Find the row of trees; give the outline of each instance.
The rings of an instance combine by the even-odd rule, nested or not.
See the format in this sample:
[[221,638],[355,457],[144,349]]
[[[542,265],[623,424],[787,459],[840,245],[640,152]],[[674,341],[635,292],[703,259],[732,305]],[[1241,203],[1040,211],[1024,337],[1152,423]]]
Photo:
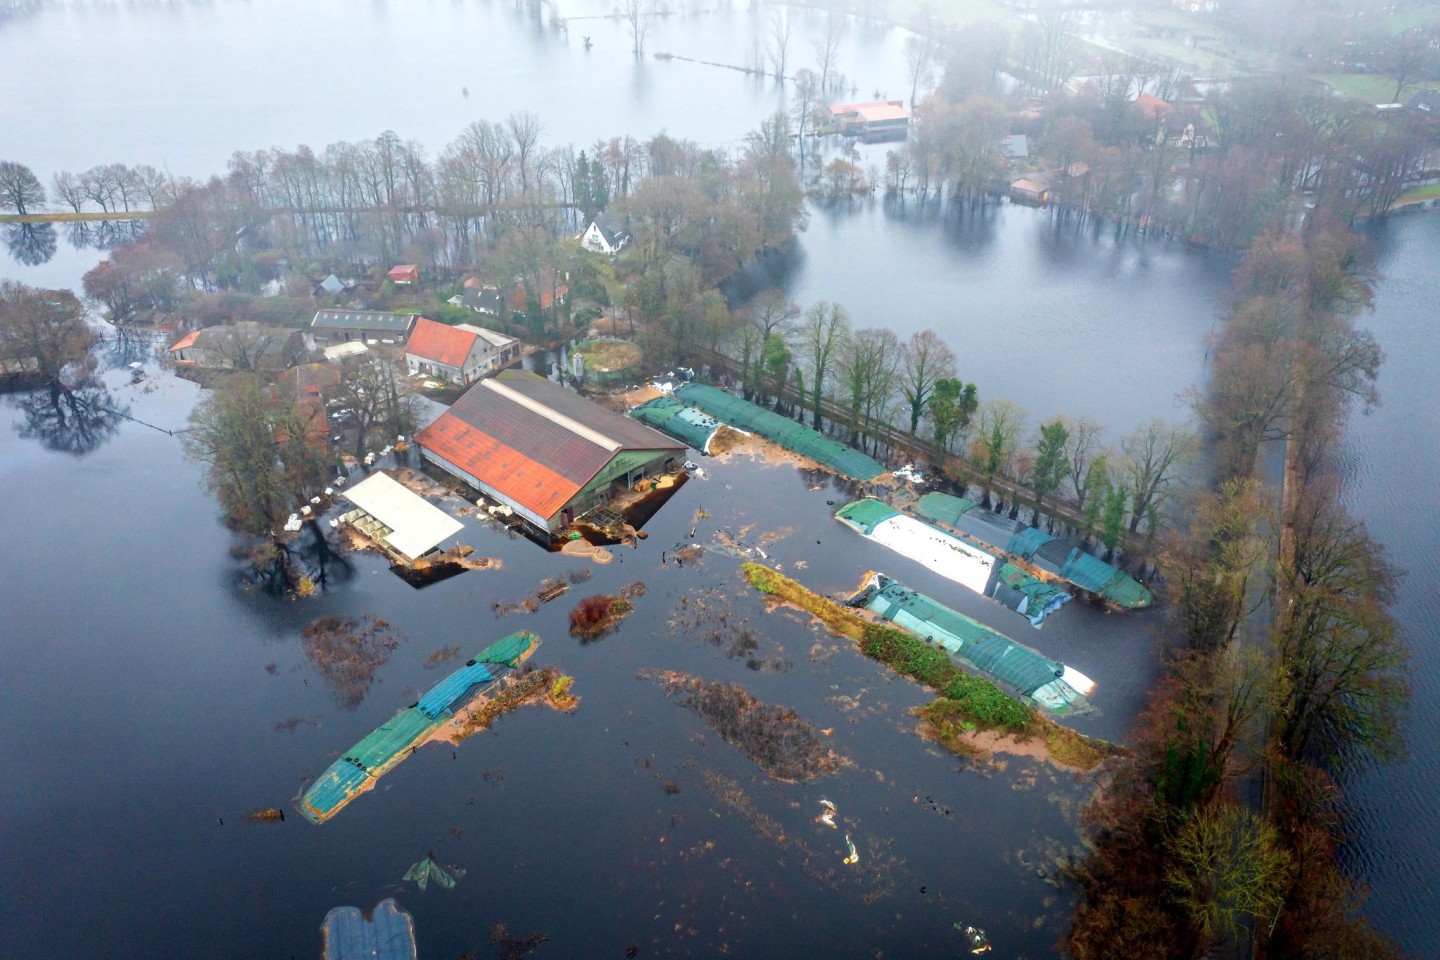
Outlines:
[[[1096,851],[1080,872],[1084,892],[1067,945],[1077,958],[1125,955],[1186,958],[1248,952],[1257,957],[1396,957],[1399,951],[1358,917],[1364,890],[1339,869],[1338,848],[1347,838],[1337,776],[1398,756],[1404,746],[1399,727],[1407,699],[1406,646],[1388,609],[1400,576],[1379,546],[1341,504],[1334,452],[1351,404],[1374,404],[1380,351],[1353,320],[1369,298],[1368,276],[1356,238],[1325,220],[1323,211],[1300,231],[1268,233],[1253,244],[1236,276],[1236,294],[1213,356],[1213,388],[1196,402],[1214,442],[1215,483],[1196,502],[1188,531],[1167,537],[1161,557],[1169,588],[1174,655],[1132,738],[1133,752],[1116,770],[1113,785],[1088,813]],[[1280,491],[1265,485],[1262,450],[1283,443],[1285,467]]]
[[936,332],[922,329],[903,341],[891,329],[853,328],[847,311],[839,304],[821,300],[803,311],[777,291],[768,291],[730,320],[729,332],[722,332],[723,316],[705,330],[741,368],[741,390],[746,398],[807,419],[816,430],[827,430],[868,451],[894,442],[896,433],[927,440],[978,480],[984,507],[997,506],[997,479],[1016,493],[1008,498],[1011,517],[1019,516],[1019,494],[1029,494],[1032,523],[1054,526],[1063,508],[1062,522],[1114,550],[1126,531],[1154,538],[1199,447],[1189,427],[1155,420],[1121,439],[1117,448],[1105,445],[1102,429],[1091,420],[1056,417],[1033,428],[1028,413],[1008,399],[980,400],[976,386],[959,378],[956,357]]

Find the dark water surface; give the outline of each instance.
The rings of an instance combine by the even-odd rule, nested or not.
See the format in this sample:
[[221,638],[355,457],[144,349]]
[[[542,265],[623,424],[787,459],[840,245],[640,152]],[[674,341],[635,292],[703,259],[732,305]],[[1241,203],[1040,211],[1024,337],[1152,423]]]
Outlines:
[[[989,928],[1000,956],[1051,957],[1070,900],[1023,865],[1073,846],[1071,779],[1019,760],[1002,773],[976,774],[914,737],[908,710],[923,694],[788,614],[766,614],[735,576],[736,558],[711,551],[697,568],[659,564],[660,551],[682,542],[701,506],[696,540],[710,547],[717,529],[790,532],[766,550],[791,573],[822,592],[849,589],[866,567],[880,568],[1096,678],[1101,713],[1078,724],[1099,736],[1122,737],[1153,673],[1148,632],[1156,617],[1111,617],[1073,603],[1035,633],[1019,618],[848,533],[828,517],[845,496],[788,467],[707,463],[713,479],[688,483],[650,525],[651,539],[537,614],[494,619],[490,602],[521,600],[545,577],[584,567],[467,520],[466,541],[506,564],[414,592],[367,554],[321,597],[296,603],[241,588],[213,503],[172,437],[131,421],[83,458],[50,451],[26,435],[23,411],[0,400],[0,725],[5,765],[0,827],[0,956],[316,956],[324,911],[394,893],[415,914],[423,958],[481,950],[491,922],[552,934],[539,956],[701,955],[784,956],[817,951],[953,957],[958,919]],[[696,64],[633,59],[616,20],[573,20],[567,36],[508,3],[404,5],[256,2],[51,9],[0,27],[0,156],[29,163],[40,176],[119,160],[201,177],[220,171],[232,150],[370,137],[389,127],[437,152],[471,120],[533,110],[553,143],[660,131],[733,146],[787,95],[775,84]],[[778,275],[797,301],[841,301],[859,325],[942,331],[983,397],[1010,397],[1033,413],[1095,416],[1115,439],[1152,416],[1179,417],[1174,396],[1199,383],[1226,264],[1186,248],[1076,229],[1009,205],[976,216],[864,204],[814,209],[810,228]],[[1350,430],[1351,502],[1411,574],[1397,608],[1416,648],[1412,758],[1356,784],[1357,866],[1377,888],[1370,913],[1417,956],[1429,955],[1440,931],[1434,901],[1437,766],[1428,743],[1436,727],[1435,594],[1426,576],[1440,552],[1427,494],[1440,470],[1433,382],[1440,220],[1412,216],[1375,232],[1383,279],[1370,323],[1387,352],[1382,409]],[[574,674],[582,705],[573,717],[528,707],[457,750],[427,747],[324,827],[242,825],[244,811],[289,802],[336,754],[446,673],[422,668],[430,651],[455,643],[468,653],[522,626],[546,638],[536,659]],[[855,765],[810,785],[775,784],[636,671],[663,667],[734,682],[813,721]],[[368,613],[389,619],[406,637],[359,708],[340,708],[299,648],[298,631],[315,616]],[[775,8],[716,6],[656,22],[648,49],[740,64]],[[670,625],[680,600],[708,589],[758,631],[761,659],[789,661],[790,669],[753,671],[702,640],[694,619]],[[901,33],[852,26],[841,58],[862,96],[905,89]],[[566,635],[565,615],[576,598],[641,579],[650,589],[616,635],[583,647]],[[181,427],[197,391],[154,369],[141,389],[107,375],[133,415],[162,427]],[[100,254],[61,241],[51,262],[28,268],[0,258],[0,277],[72,287]],[[429,849],[470,871],[454,891],[399,891],[399,876]],[[843,867],[843,837],[813,822],[820,796],[836,801],[863,854],[859,870]],[[819,18],[794,9],[793,62],[808,66]],[[564,17],[609,12],[599,1],[561,5]],[[870,147],[861,163],[883,165],[884,147]],[[725,801],[728,781],[754,806]]]

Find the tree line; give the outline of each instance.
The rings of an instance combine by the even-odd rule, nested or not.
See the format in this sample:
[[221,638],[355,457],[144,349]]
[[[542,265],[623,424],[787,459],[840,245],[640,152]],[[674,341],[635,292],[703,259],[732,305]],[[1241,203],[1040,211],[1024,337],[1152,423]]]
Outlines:
[[1023,492],[1030,508],[1024,519],[1052,530],[1059,524],[1104,547],[1108,558],[1127,536],[1151,545],[1168,518],[1199,448],[1197,435],[1186,425],[1154,419],[1112,444],[1106,444],[1103,429],[1091,419],[1058,416],[1036,423],[1022,407],[1007,399],[982,399],[975,384],[960,378],[956,356],[934,330],[921,330],[902,340],[892,329],[853,327],[848,311],[840,304],[822,300],[803,310],[772,289],[727,317],[722,311],[712,323],[684,329],[677,341],[705,344],[732,359],[739,371],[737,386],[745,398],[797,418],[867,452],[880,454],[898,442],[890,431],[929,442],[948,462],[933,465],[974,480],[981,505],[1021,518]]

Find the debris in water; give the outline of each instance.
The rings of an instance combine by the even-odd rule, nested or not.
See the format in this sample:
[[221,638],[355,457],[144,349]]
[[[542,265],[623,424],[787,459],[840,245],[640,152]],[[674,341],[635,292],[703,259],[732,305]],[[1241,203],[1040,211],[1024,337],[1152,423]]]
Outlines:
[[835,804],[825,799],[821,799],[822,812],[815,820],[826,825],[833,829],[837,827],[834,819],[837,814],[837,810]]
[[426,858],[413,864],[405,873],[401,880],[415,882],[419,890],[424,891],[432,878],[440,886],[446,889],[453,889],[457,881],[465,875],[465,869],[450,864],[448,869],[435,862],[433,849]]
[[968,942],[972,954],[979,954],[988,952],[992,949],[989,943],[985,933],[982,929],[957,922],[952,925],[963,934]]
[[400,644],[387,621],[366,614],[360,618],[319,617],[301,631],[302,648],[340,705],[353,710],[362,702],[371,685],[375,672],[388,661],[392,653]]
[[431,669],[447,661],[458,657],[460,653],[460,647],[456,645],[447,645],[436,650],[428,655],[423,665],[425,669]]
[[265,807],[244,814],[243,819],[248,822],[257,823],[279,823],[285,821],[284,811],[279,808],[273,807]]
[[708,682],[673,671],[642,671],[640,677],[659,681],[668,696],[695,712],[725,740],[736,745],[769,776],[782,780],[807,780],[836,771],[850,762],[834,750],[823,745],[810,724],[789,708],[766,705],[737,685],[720,682]]
[[859,860],[858,852],[853,842],[851,835],[847,831],[845,839],[848,850],[848,856],[842,861],[848,865],[858,864]]
[[548,941],[548,935],[542,931],[536,931],[523,938],[511,936],[505,922],[496,922],[489,931],[489,941],[494,948],[497,955],[502,960],[521,960],[538,946]]

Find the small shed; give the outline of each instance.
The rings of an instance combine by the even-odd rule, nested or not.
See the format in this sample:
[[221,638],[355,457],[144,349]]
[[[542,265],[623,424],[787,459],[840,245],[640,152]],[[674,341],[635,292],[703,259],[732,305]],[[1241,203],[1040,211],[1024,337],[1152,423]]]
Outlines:
[[340,494],[357,508],[342,517],[363,533],[388,547],[407,561],[415,561],[464,528],[462,523],[429,503],[383,472],[377,472]]
[[402,264],[392,267],[387,274],[387,278],[396,285],[414,285],[419,283],[420,275],[419,266],[414,264]]

